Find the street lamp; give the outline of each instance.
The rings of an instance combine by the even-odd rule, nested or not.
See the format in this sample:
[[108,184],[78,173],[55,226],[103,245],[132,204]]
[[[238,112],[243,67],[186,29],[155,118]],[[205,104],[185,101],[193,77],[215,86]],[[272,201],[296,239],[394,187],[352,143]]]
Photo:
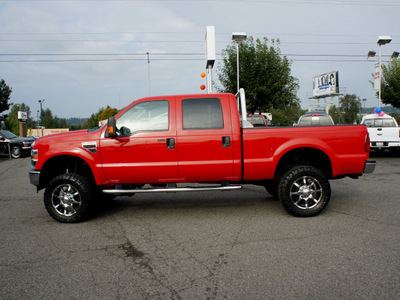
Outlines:
[[395,51],[394,51],[391,56],[392,59],[398,58],[399,56],[399,52]]
[[40,125],[42,125],[42,105],[45,100],[46,99],[41,99],[43,100],[38,100],[38,101],[40,105]]
[[378,36],[378,40],[377,42],[379,46],[379,93],[378,107],[380,107],[381,101],[381,81],[382,77],[381,60],[381,46],[387,44],[391,42],[392,38],[389,36]]
[[236,42],[237,52],[237,91],[239,92],[240,87],[239,84],[239,43],[245,41],[247,38],[247,34],[243,32],[233,32],[232,35],[232,40]]
[[146,52],[148,60],[148,95],[150,98],[150,56],[149,58],[150,53],[148,52]]

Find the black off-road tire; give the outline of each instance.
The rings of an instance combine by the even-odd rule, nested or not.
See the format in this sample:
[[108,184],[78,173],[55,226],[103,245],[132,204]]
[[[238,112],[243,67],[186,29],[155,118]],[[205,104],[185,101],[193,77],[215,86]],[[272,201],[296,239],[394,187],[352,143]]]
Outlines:
[[17,145],[12,145],[10,150],[11,152],[11,157],[15,159],[20,158],[22,155],[22,150],[21,146]]
[[91,213],[90,209],[93,203],[94,190],[89,181],[84,177],[78,174],[72,173],[67,174],[62,174],[52,179],[45,189],[44,196],[44,202],[46,209],[50,215],[52,217],[59,222],[64,223],[75,223],[83,221],[87,219]]
[[323,172],[316,168],[311,166],[296,166],[285,173],[279,184],[278,190],[279,198],[286,210],[291,214],[298,217],[310,217],[318,215],[325,209],[329,202],[331,194],[331,190],[329,181]]

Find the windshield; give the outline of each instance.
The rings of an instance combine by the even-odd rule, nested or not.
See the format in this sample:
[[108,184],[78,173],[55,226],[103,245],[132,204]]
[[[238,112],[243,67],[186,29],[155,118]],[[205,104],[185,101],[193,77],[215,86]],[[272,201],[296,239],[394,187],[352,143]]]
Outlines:
[[17,138],[17,136],[11,132],[7,131],[8,130],[5,130],[1,131],[1,133],[5,138],[10,139]]

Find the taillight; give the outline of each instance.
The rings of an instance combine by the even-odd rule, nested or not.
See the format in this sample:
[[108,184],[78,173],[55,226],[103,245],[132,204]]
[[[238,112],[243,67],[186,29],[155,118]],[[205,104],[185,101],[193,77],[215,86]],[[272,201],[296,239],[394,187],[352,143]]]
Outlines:
[[365,144],[365,150],[366,152],[370,152],[370,140],[368,132],[366,135]]

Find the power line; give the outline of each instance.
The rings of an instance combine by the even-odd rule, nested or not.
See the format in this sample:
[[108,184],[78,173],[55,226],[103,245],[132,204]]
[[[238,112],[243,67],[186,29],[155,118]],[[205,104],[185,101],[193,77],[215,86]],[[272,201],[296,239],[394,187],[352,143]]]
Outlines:
[[[0,53],[0,56],[146,56],[148,52],[140,52],[138,53]],[[302,54],[298,53],[294,54],[288,53],[283,53],[282,56],[307,57],[340,57],[345,58],[343,57],[355,58],[357,57],[365,59],[366,55],[358,54]],[[168,53],[164,52],[149,52],[153,56],[200,56],[200,55],[204,56],[206,52],[192,52],[194,53],[184,52],[180,53],[176,52],[172,52]],[[382,57],[390,57],[390,55],[382,55]],[[222,53],[216,53],[216,55],[222,56]]]
[[[348,5],[357,6],[400,6],[400,3],[393,1],[382,1],[378,2],[370,0],[295,0],[297,1],[291,0],[204,0],[201,2],[212,2],[216,3],[221,2],[221,3],[226,2],[241,3],[239,2],[247,3],[260,4],[264,3],[279,4],[295,4],[318,5],[343,5],[350,6]],[[169,2],[200,2],[195,0],[189,1],[191,0],[0,0],[0,2],[63,2],[128,2],[164,2],[162,3]]]
[[[164,43],[205,43],[201,40],[149,40],[145,41],[141,40],[99,40],[83,39],[73,40],[69,39],[67,40],[63,39],[45,40],[28,40],[22,39],[18,40],[12,39],[11,40],[7,39],[0,39],[0,42],[23,43],[58,43],[62,42],[75,43],[77,42],[82,43],[159,43],[157,44]],[[280,41],[280,44],[284,45],[287,44],[299,44],[316,45],[314,44],[321,45],[371,45],[371,42],[345,42],[341,41],[335,42],[323,42],[319,41],[315,42],[300,41],[294,42],[284,42]],[[226,41],[216,41],[217,44],[226,44]],[[393,45],[399,45],[400,43],[390,43]]]
[[[113,58],[79,59],[22,59],[18,60],[14,59],[6,60],[0,60],[0,63],[51,63],[74,62],[100,62],[137,61],[145,61],[149,60],[145,57],[141,58]],[[364,59],[349,59],[353,56],[345,56],[350,58],[348,59],[323,59],[319,58],[313,59],[313,57],[321,57],[321,55],[311,56],[313,55],[291,55],[297,58],[289,59],[290,61],[297,62],[325,62],[348,63],[371,63],[371,61],[366,60],[364,55]],[[204,61],[204,58],[153,58],[152,61]],[[298,58],[299,57],[311,57],[307,59]],[[388,62],[391,60],[386,60],[383,62]],[[354,56],[357,57],[361,57],[363,56]]]

